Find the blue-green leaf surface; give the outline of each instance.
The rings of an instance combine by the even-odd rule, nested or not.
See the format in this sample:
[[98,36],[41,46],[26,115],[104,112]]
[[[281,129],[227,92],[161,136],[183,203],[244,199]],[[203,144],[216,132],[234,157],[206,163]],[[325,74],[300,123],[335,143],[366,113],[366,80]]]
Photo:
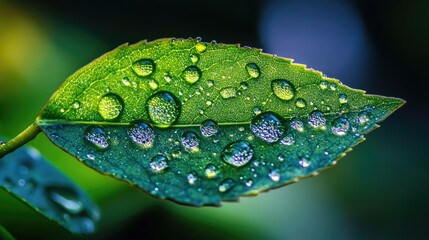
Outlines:
[[262,53],[259,49],[242,48],[237,45],[206,43],[191,39],[185,40],[163,39],[152,42],[141,42],[134,45],[123,45],[99,58],[69,77],[52,97],[37,120],[38,125],[53,142],[92,168],[126,181],[157,197],[191,205],[217,205],[222,201],[236,200],[243,195],[251,195],[297,181],[302,178],[315,175],[321,170],[332,165],[355,145],[364,139],[363,135],[376,127],[378,123],[403,104],[404,100],[373,95],[367,95],[362,91],[349,88],[337,80],[325,77],[319,72],[307,69],[304,65],[294,64],[291,60]]
[[11,153],[0,159],[0,186],[28,205],[48,218],[58,223],[63,227],[73,233],[80,234],[89,234],[95,231],[96,224],[99,218],[99,212],[98,208],[90,199],[83,190],[74,183],[67,177],[60,172],[38,153],[35,149],[28,147],[23,147]]

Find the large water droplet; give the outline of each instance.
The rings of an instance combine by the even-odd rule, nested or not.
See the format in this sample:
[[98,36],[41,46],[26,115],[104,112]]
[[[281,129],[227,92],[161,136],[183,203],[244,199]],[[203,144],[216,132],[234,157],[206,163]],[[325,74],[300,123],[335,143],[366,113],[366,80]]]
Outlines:
[[250,127],[251,131],[258,137],[263,140],[270,143],[276,142],[280,139],[283,134],[285,130],[284,126],[282,125],[281,118],[275,114],[270,112],[265,112],[254,117],[251,122]]
[[155,69],[155,65],[153,61],[149,59],[142,59],[133,63],[132,68],[137,75],[142,76],[147,76],[151,74],[152,74]]
[[181,141],[182,146],[186,149],[185,150],[193,152],[198,151],[199,144],[199,140],[197,136],[194,132],[188,131],[187,131],[182,134]]
[[155,139],[155,133],[153,129],[150,125],[150,124],[145,122],[141,120],[136,122],[128,129],[128,134],[130,138],[134,143],[143,148],[148,148],[152,147],[153,144]]
[[319,111],[315,110],[317,111],[314,111],[309,115],[308,120],[309,125],[310,125],[315,128],[323,128],[326,124],[326,118],[325,118],[323,113]]
[[225,192],[229,190],[235,185],[235,181],[229,178],[224,180],[220,183],[218,190],[219,188],[219,192]]
[[289,100],[293,98],[295,94],[295,90],[293,86],[289,81],[281,79],[276,79],[271,82],[271,85],[273,93],[280,99],[283,100]]
[[180,112],[180,106],[178,101],[172,93],[164,91],[160,91],[152,95],[148,100],[146,104],[149,116],[153,123],[159,127],[164,128],[168,127],[174,123],[179,116]]
[[208,119],[204,121],[203,121],[200,126],[200,130],[202,135],[206,137],[210,137],[215,135],[219,132],[219,128],[218,124],[215,121]]
[[220,93],[221,97],[225,99],[227,99],[232,98],[237,96],[237,92],[235,88],[233,87],[224,87],[226,88],[222,88],[219,93]]
[[217,175],[217,169],[215,165],[211,164],[210,164],[206,166],[205,171],[206,172],[204,172],[207,178],[211,179],[216,177]]
[[84,209],[84,205],[80,199],[78,194],[72,189],[67,187],[53,186],[49,186],[45,188],[46,194],[47,195],[49,200],[61,208],[68,213],[76,215],[77,214],[81,213]]
[[239,167],[243,166],[249,162],[253,157],[254,153],[253,149],[248,142],[244,141],[240,141],[238,142],[234,142],[226,146],[223,150],[221,157],[223,161],[234,166]]
[[169,167],[167,161],[169,160],[164,155],[158,154],[152,158],[150,163],[150,167],[153,172],[158,173],[164,170]]
[[185,80],[186,81],[191,84],[195,83],[196,82],[200,79],[201,75],[201,71],[198,67],[194,66],[189,66],[183,71],[182,75]]
[[98,111],[102,118],[106,120],[113,120],[117,118],[122,112],[123,108],[123,100],[117,95],[112,93],[108,93],[101,98],[98,104]]
[[245,67],[247,72],[250,76],[252,78],[258,78],[260,74],[260,70],[258,66],[254,63],[247,63]]
[[332,122],[331,126],[331,130],[333,133],[334,134],[338,136],[342,136],[346,135],[350,127],[350,123],[349,122],[346,118],[340,117],[339,117]]
[[110,139],[106,131],[100,126],[91,126],[86,129],[84,137],[85,140],[92,144],[97,148],[101,150],[104,150],[108,148]]

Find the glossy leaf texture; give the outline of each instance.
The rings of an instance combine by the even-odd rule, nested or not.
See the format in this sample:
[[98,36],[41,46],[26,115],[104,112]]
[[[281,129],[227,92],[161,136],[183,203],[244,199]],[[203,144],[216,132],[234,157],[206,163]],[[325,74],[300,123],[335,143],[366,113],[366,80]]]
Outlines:
[[15,196],[46,217],[56,222],[69,231],[76,234],[92,234],[95,230],[96,224],[99,218],[99,212],[98,208],[90,199],[84,191],[42,157],[37,150],[29,147],[23,147],[0,159],[0,186]]
[[337,80],[325,77],[319,72],[307,69],[304,65],[294,64],[292,60],[263,53],[258,49],[244,48],[234,45],[201,42],[194,39],[162,39],[152,42],[142,42],[132,45],[123,45],[99,58],[70,76],[48,102],[37,121],[51,141],[89,166],[103,173],[112,175],[133,184],[156,197],[190,205],[219,205],[221,201],[233,201],[244,195],[251,195],[294,182],[302,178],[315,175],[321,170],[333,164],[355,145],[364,139],[363,134],[377,127],[376,123],[382,120],[404,103],[401,99],[366,94],[362,91],[349,88]]

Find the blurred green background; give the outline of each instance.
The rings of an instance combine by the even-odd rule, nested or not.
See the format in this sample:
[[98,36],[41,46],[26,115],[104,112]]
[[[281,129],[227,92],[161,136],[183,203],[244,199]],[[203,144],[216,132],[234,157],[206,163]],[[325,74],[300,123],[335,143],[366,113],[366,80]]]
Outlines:
[[[171,1],[51,1],[47,0],[19,1],[0,0],[0,134],[13,137],[31,123],[55,90],[69,75],[102,54],[125,42],[133,43],[145,39],[152,40],[165,37],[202,37],[204,41],[235,43],[261,48],[267,52],[294,59],[341,81],[351,87],[364,89],[371,93],[404,98],[409,102],[384,122],[381,128],[369,134],[366,141],[358,146],[335,167],[324,172],[317,177],[304,180],[292,185],[253,197],[243,197],[239,203],[224,203],[222,207],[192,208],[154,199],[126,184],[95,172],[52,145],[43,134],[39,135],[31,144],[60,169],[83,187],[100,206],[102,211],[99,233],[87,239],[125,239],[156,238],[197,239],[428,239],[429,190],[428,157],[423,155],[423,148],[428,146],[427,110],[427,65],[429,61],[429,1],[421,0],[402,1],[334,0],[318,1],[314,0],[294,1],[269,0],[265,1],[226,0],[208,1],[199,0]],[[86,239],[71,235],[54,223],[47,220],[13,197],[0,189],[0,223],[19,239]]]

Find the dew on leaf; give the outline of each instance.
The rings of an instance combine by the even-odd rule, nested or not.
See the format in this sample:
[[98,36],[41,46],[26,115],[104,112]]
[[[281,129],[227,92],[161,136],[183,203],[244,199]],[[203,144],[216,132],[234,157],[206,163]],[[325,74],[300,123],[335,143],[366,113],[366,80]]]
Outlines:
[[304,123],[300,120],[297,118],[293,118],[295,119],[292,119],[290,123],[290,127],[300,132],[303,132],[304,130]]
[[199,56],[196,54],[191,54],[190,59],[193,64],[197,63],[199,60]]
[[321,81],[319,85],[320,89],[325,90],[328,88],[328,82],[326,81]]
[[337,88],[336,84],[332,83],[331,83],[329,87],[330,87],[330,90],[335,91]]
[[254,117],[251,122],[250,128],[254,135],[265,141],[270,143],[277,142],[281,137],[284,133],[285,129],[280,119],[280,117],[273,113],[269,112],[265,112]]
[[73,104],[74,109],[79,109],[81,104],[79,101],[75,101]]
[[196,50],[200,53],[204,52],[206,50],[207,46],[206,47],[205,43],[199,42],[195,45]]
[[126,77],[122,79],[122,84],[125,86],[130,86],[131,84],[129,78]]
[[202,135],[206,137],[210,137],[215,135],[219,132],[219,128],[218,124],[214,121],[210,119],[206,119],[208,120],[203,121],[200,126],[200,130]]
[[100,150],[104,150],[108,148],[110,139],[109,136],[105,130],[100,126],[89,126],[86,130],[84,135],[84,139]]
[[225,99],[227,99],[232,98],[237,96],[237,92],[235,88],[233,87],[224,87],[226,88],[222,88],[219,93],[220,93],[221,97]]
[[340,104],[344,104],[348,102],[347,95],[345,94],[339,94],[339,100]]
[[299,97],[296,101],[296,106],[299,108],[305,108],[306,106],[306,101],[304,99],[300,98]]
[[293,145],[295,142],[295,138],[293,133],[289,133],[281,139],[280,143],[284,145],[289,146]]
[[278,169],[274,169],[269,173],[269,177],[270,177],[272,181],[277,182],[280,180],[280,176],[279,171]]
[[153,61],[149,59],[142,59],[133,63],[132,68],[137,75],[143,77],[152,74],[155,69],[155,65]]
[[198,67],[194,66],[189,66],[183,70],[182,75],[185,81],[191,84],[192,84],[198,81],[201,77],[201,71]]
[[252,148],[248,142],[244,141],[237,141],[239,142],[234,142],[229,144],[223,149],[221,157],[223,161],[233,166],[238,167],[244,166],[246,164],[253,158],[254,152],[253,148]]
[[235,181],[233,179],[229,178],[228,178],[224,180],[223,180],[220,184],[218,188],[219,192],[225,192],[229,190],[235,185]]
[[253,108],[252,113],[253,111],[253,116],[254,116],[258,115],[262,113],[262,108],[259,106],[257,106]]
[[45,193],[50,201],[54,203],[56,205],[60,207],[66,212],[73,215],[80,214],[84,209],[84,205],[82,201],[80,199],[78,194],[72,189],[67,187],[57,186],[47,186],[45,189]]
[[193,152],[198,151],[199,143],[200,142],[197,135],[193,132],[191,131],[187,131],[183,133],[181,139],[181,143],[185,150]]
[[153,79],[149,79],[148,82],[149,87],[153,90],[154,90],[158,89],[159,85],[158,85],[157,81],[156,81]]
[[140,147],[143,148],[148,148],[152,147],[155,139],[155,133],[154,129],[150,126],[150,124],[142,120],[139,120],[131,125],[131,126],[128,130],[128,135],[132,141]]
[[326,119],[323,113],[317,110],[309,114],[308,121],[309,125],[315,128],[323,128],[326,124]]
[[168,127],[176,121],[179,116],[180,112],[180,106],[178,101],[172,93],[164,91],[161,91],[154,94],[148,99],[146,104],[149,116],[153,123],[159,127],[164,128]]
[[213,87],[214,85],[214,81],[212,80],[208,80],[207,83],[208,87]]
[[198,178],[197,177],[195,172],[192,172],[187,175],[187,180],[190,185],[194,185]]
[[357,119],[359,124],[362,125],[366,124],[369,120],[369,113],[365,111],[362,112],[358,114],[358,118]]
[[309,167],[310,166],[310,162],[309,161],[305,159],[302,159],[298,161],[299,165],[300,165],[305,168]]
[[250,63],[246,64],[245,68],[247,72],[251,78],[258,78],[260,74],[260,70],[257,64],[253,63]]
[[350,127],[350,123],[349,122],[346,118],[340,117],[333,121],[331,125],[331,129],[332,133],[338,136],[342,136],[346,135]]
[[117,118],[122,112],[124,107],[123,104],[123,100],[117,95],[112,93],[108,93],[101,98],[98,104],[98,111],[102,118],[106,120],[113,120]]
[[212,164],[208,164],[205,168],[205,171],[204,172],[207,178],[211,179],[216,177],[217,175],[217,170],[216,166]]
[[295,95],[295,90],[293,86],[289,81],[281,79],[276,79],[271,82],[271,87],[273,92],[278,98],[282,100],[287,100],[285,101],[292,99]]
[[167,161],[168,160],[166,156],[159,154],[157,154],[152,158],[150,163],[150,167],[153,172],[158,173],[164,170],[169,167]]

